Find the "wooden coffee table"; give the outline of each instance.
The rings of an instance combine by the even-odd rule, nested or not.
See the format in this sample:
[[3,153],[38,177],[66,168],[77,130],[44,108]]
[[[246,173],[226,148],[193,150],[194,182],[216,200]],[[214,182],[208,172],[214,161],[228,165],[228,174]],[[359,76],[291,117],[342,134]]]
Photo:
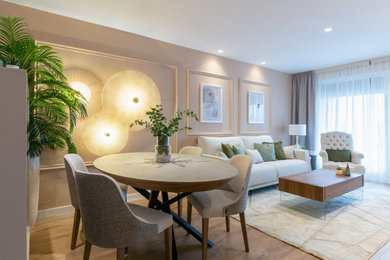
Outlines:
[[[297,174],[279,178],[279,189],[281,192],[281,204],[285,205],[290,208],[292,208],[301,212],[315,217],[326,218],[327,206],[327,201],[355,190],[364,187],[364,176],[361,174],[351,173],[351,176],[336,175],[335,170],[325,169],[317,169],[319,170],[314,170],[307,173]],[[285,201],[286,194],[293,194],[308,199],[309,202],[303,202],[298,199],[291,199],[291,195],[286,195],[290,199]],[[319,202],[319,206],[315,204]]]
[[364,186],[364,175],[361,174],[351,173],[351,176],[336,175],[335,170],[325,169],[317,169],[319,170],[314,170],[307,173],[297,174],[279,178],[279,190],[285,192],[304,197],[310,199],[322,202],[325,202],[339,196]]

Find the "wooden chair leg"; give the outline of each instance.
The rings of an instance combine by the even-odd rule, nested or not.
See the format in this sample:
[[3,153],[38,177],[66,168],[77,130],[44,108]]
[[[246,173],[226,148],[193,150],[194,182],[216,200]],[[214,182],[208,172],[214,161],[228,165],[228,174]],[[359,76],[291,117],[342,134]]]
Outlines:
[[76,247],[77,238],[79,230],[80,220],[80,209],[75,209],[74,216],[73,226],[71,242],[71,250],[74,250]]
[[172,226],[168,227],[170,228],[165,229],[164,233],[165,239],[165,246],[166,260],[171,260],[172,258]]
[[[191,224],[192,212],[192,205],[187,199],[187,223]],[[189,235],[189,232],[187,232],[187,235]]]
[[225,217],[226,227],[226,231],[229,232],[230,232],[230,220],[229,216],[227,216]]
[[125,248],[117,248],[116,257],[117,260],[123,260],[125,255]]
[[207,258],[208,240],[208,235],[209,219],[207,218],[202,218],[202,260],[206,260]]
[[249,249],[248,240],[246,226],[245,220],[245,216],[244,212],[243,212],[239,214],[240,216],[241,227],[244,241],[245,247],[245,251],[248,252],[249,252]]
[[[182,200],[181,199],[177,201],[178,210],[178,214],[181,218],[182,214]],[[180,193],[177,193],[178,196]]]
[[89,260],[90,252],[91,252],[91,248],[92,244],[88,241],[86,239],[85,244],[85,246],[83,260]]

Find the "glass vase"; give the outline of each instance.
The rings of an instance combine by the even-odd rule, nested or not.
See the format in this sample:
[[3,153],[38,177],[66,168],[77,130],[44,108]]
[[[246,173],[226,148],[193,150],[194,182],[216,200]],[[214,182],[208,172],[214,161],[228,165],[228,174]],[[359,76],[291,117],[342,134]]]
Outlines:
[[156,158],[156,162],[161,163],[166,163],[171,161],[171,147],[169,144],[169,136],[158,136],[157,139],[157,144],[155,147]]

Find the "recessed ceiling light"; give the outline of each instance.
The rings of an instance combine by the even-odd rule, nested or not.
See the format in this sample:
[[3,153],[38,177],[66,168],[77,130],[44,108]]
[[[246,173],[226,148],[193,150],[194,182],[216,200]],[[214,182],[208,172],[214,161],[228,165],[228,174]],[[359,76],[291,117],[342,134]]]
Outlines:
[[333,30],[332,27],[326,27],[325,29],[324,27],[324,32],[331,32]]
[[216,52],[220,53],[223,53],[223,50],[221,49]]
[[264,61],[260,63],[262,64],[260,65],[266,65],[266,62]]

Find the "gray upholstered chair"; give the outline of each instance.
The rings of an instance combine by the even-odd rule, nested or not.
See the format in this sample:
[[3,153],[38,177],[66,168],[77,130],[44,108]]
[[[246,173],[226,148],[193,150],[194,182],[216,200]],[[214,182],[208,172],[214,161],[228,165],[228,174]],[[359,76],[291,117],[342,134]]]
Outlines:
[[[353,147],[353,140],[352,135],[344,132],[332,131],[334,132],[321,133],[321,150],[319,154],[322,158],[323,168],[331,169],[335,170],[338,167],[342,167],[347,165],[347,163],[351,166],[353,172],[360,173],[364,174],[366,170],[364,165],[360,161],[365,157],[362,153],[355,151]],[[327,149],[334,150],[349,150],[351,153],[351,162],[339,162],[329,160],[329,155],[328,157]]]
[[[203,152],[202,148],[195,146],[186,146],[182,148],[181,148],[178,153],[181,154],[185,154],[197,156],[201,157],[203,153]],[[178,208],[178,215],[181,216],[182,216],[182,200],[178,200],[177,204]]]
[[84,260],[89,259],[90,252],[92,244],[106,248],[117,248],[117,259],[124,259],[125,247],[135,246],[156,235],[164,231],[165,235],[165,241],[166,259],[172,259],[172,216],[168,214],[154,209],[148,208],[133,204],[127,203],[121,195],[121,191],[117,182],[107,175],[76,171],[75,178],[79,201],[84,234],[86,239],[84,253]]
[[228,185],[224,185],[222,189],[218,189],[202,192],[195,192],[188,196],[187,222],[191,224],[192,206],[193,205],[202,217],[202,233],[203,237],[202,246],[202,259],[207,259],[207,250],[208,232],[209,218],[220,217],[225,217],[227,233],[230,231],[229,215],[239,214],[246,253],[249,249],[245,220],[245,216],[244,212],[246,208],[248,196],[248,186],[252,163],[251,157],[244,155],[236,155],[231,158],[229,163],[238,169],[238,176],[228,182]]
[[[83,160],[79,155],[75,154],[68,154],[64,156],[65,167],[67,176],[68,185],[70,196],[72,206],[75,208],[73,226],[71,244],[71,250],[75,249],[77,240],[78,230],[79,230],[80,216],[79,202],[78,200],[74,177],[75,171],[77,170],[85,172],[88,172],[87,168]],[[121,184],[121,190],[125,200],[127,196],[127,185]]]

